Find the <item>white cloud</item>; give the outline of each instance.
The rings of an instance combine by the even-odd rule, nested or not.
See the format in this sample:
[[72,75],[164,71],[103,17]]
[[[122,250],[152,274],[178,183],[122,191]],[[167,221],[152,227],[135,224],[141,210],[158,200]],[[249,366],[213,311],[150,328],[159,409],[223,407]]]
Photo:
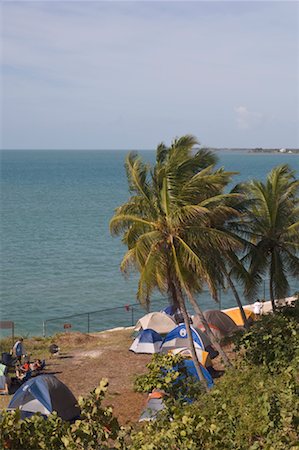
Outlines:
[[258,112],[249,111],[247,107],[245,106],[239,106],[234,108],[236,115],[236,120],[238,128],[242,130],[249,130],[258,126],[262,123],[264,119],[264,115],[262,113]]
[[[270,7],[254,2],[242,5],[232,2],[159,2],[66,1],[20,2],[3,2],[2,46],[3,126],[3,145],[7,147],[73,147],[84,148],[87,141],[89,146],[97,148],[139,147],[150,148],[162,139],[187,132],[195,133],[200,140],[211,146],[245,146],[258,140],[261,146],[270,135],[274,146],[279,133],[285,133],[285,127],[277,127],[273,130],[257,126],[273,113],[286,124],[296,116],[297,99],[294,94],[298,81],[296,69],[298,51],[292,19],[295,6],[290,5],[284,9],[280,4]],[[287,134],[290,140],[289,146],[294,146],[294,129],[293,125]],[[257,130],[259,134],[244,133],[245,130]],[[235,130],[236,117],[239,133]]]

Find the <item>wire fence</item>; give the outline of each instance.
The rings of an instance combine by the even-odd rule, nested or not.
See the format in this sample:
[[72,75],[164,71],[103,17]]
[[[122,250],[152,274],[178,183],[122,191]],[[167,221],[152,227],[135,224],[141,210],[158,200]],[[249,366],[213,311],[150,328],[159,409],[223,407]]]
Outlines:
[[[113,328],[134,326],[139,318],[141,318],[146,312],[162,310],[169,305],[167,299],[162,298],[151,301],[148,311],[138,303],[93,311],[58,317],[43,321],[43,336],[48,336],[65,331],[78,331],[86,333],[101,331]],[[208,309],[224,309],[236,306],[236,302],[230,289],[222,289],[218,291],[219,302],[215,303],[211,298],[209,291],[203,291],[198,297],[199,304],[203,310]],[[261,284],[259,290],[255,299],[251,299],[253,303],[257,298],[264,299],[269,299],[269,284],[267,278]],[[298,280],[292,280],[290,283],[290,292],[293,293],[299,290]],[[194,314],[192,308],[188,305],[189,313]],[[236,288],[242,292],[239,286]],[[244,299],[240,300],[245,304]]]
[[148,312],[153,311],[158,309],[162,309],[166,307],[165,300],[160,300],[151,302],[151,306],[149,310],[147,310],[141,305],[137,303],[129,305],[129,304],[123,306],[93,311],[85,313],[71,315],[45,320],[43,323],[43,336],[48,336],[63,331],[78,331],[88,333],[105,330],[111,328],[135,326],[136,321]]

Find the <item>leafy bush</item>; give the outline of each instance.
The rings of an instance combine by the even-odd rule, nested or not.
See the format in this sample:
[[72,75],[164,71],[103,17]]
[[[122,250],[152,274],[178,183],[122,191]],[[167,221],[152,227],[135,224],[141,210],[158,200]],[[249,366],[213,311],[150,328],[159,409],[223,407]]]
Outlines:
[[286,307],[282,308],[276,313],[263,316],[252,326],[250,330],[241,336],[236,336],[236,346],[237,350],[244,349],[244,358],[249,364],[264,365],[271,371],[284,370],[288,367],[290,361],[299,357],[299,302],[293,307]]
[[93,450],[99,448],[102,450],[113,448],[124,449],[124,442],[125,432],[119,425],[117,419],[113,416],[111,407],[102,408],[101,404],[106,392],[109,383],[104,379],[100,384],[86,399],[80,398],[78,402],[81,409],[81,418],[72,424],[64,421],[54,413],[48,416],[46,420],[39,414],[33,416],[24,420],[20,420],[20,413],[18,410],[14,412],[3,412],[0,421],[0,448],[15,450],[35,450],[39,449],[54,450]]
[[149,369],[148,373],[136,377],[135,384],[135,390],[138,392],[152,392],[153,389],[157,388],[165,391],[168,400],[184,401],[196,398],[203,390],[202,384],[195,378],[187,374],[187,370],[183,362],[184,358],[180,355],[172,355],[154,354],[150,362],[145,366]]
[[207,394],[201,396],[196,403],[182,407],[173,405],[160,415],[158,420],[146,425],[139,431],[132,434],[131,450],[159,450],[163,449],[176,450],[196,450],[201,449],[212,450],[235,449],[242,450],[271,449],[275,450],[298,449],[299,441],[298,431],[299,419],[299,409],[298,386],[295,376],[298,367],[289,368],[289,370],[274,377],[268,370],[262,367],[246,367],[241,373],[232,368],[217,382],[217,386]]
[[[299,367],[297,306],[293,308],[284,308],[274,315],[265,316],[254,325],[249,332],[237,338],[242,357],[236,362],[236,367],[227,371],[208,394],[202,394],[194,404],[183,405],[176,403],[167,404],[167,408],[159,415],[157,420],[146,425],[131,435],[131,450],[158,450],[162,449],[177,450],[234,450],[256,450],[260,449],[275,450],[299,450]],[[159,374],[157,367],[153,365],[154,373],[148,375],[149,387]]]

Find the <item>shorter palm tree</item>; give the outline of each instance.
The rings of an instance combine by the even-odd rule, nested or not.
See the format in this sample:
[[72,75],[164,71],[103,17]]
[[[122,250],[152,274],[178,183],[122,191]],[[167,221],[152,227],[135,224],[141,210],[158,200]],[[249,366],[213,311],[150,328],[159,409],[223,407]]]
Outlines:
[[265,183],[255,180],[242,185],[243,191],[249,201],[246,218],[240,226],[240,230],[253,244],[250,248],[244,260],[248,267],[250,276],[246,283],[246,294],[250,296],[255,295],[264,275],[269,275],[269,290],[273,311],[275,311],[275,298],[284,298],[288,293],[289,289],[288,274],[294,277],[299,277],[299,261],[298,257],[299,243],[299,201],[298,196],[299,182],[295,177],[295,173],[286,165],[282,165],[273,169],[268,175]]

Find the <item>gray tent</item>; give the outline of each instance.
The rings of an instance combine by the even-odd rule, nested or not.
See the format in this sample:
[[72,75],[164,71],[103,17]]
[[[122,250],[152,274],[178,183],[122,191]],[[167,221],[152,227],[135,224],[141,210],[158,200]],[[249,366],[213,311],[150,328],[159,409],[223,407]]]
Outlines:
[[71,421],[80,416],[80,411],[76,399],[68,387],[59,380],[54,375],[40,375],[30,379],[19,388],[14,395],[9,404],[8,409],[15,409],[19,408],[21,412],[21,419],[28,417],[39,411],[43,416],[48,416],[51,412],[56,411],[57,413],[63,420]]
[[159,390],[160,389],[156,389],[151,393],[150,393],[148,397],[146,406],[141,415],[139,419],[139,422],[146,421],[150,421],[156,419],[157,414],[164,409],[165,409],[165,404],[164,406],[163,398],[165,394],[164,392]]
[[[219,310],[208,310],[203,313],[206,320],[208,324],[215,336],[219,339],[232,335],[235,332],[239,330],[238,326],[235,323],[230,317],[223,312]],[[204,328],[200,320],[199,316],[195,315],[193,319],[193,326],[200,330],[204,331]]]

